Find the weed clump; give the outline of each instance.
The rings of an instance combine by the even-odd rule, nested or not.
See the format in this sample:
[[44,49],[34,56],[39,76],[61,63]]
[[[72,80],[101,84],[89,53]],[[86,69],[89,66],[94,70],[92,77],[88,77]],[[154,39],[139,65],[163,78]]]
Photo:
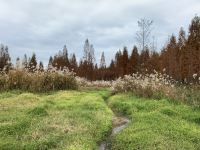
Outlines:
[[162,113],[168,116],[172,117],[177,115],[177,113],[173,110],[169,108],[164,108],[166,109],[162,109],[161,112]]
[[35,108],[28,112],[28,114],[32,115],[33,116],[47,116],[48,114],[46,110],[44,108],[40,107],[35,107]]
[[198,117],[194,119],[194,122],[200,125],[200,117]]

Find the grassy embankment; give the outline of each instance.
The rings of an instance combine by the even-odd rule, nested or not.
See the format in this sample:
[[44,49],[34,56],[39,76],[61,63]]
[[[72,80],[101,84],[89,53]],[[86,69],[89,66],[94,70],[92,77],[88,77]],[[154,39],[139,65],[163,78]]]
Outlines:
[[131,121],[128,127],[116,135],[111,138],[112,146],[112,150],[153,149],[200,149],[200,111],[198,107],[190,106],[176,102],[169,101],[165,99],[159,100],[153,100],[137,98],[129,94],[118,94],[107,99],[108,107],[104,101],[109,93],[109,90],[88,90],[86,91],[61,91],[48,94],[37,94],[13,92],[5,92],[0,95],[0,149],[53,149],[90,150],[98,148],[98,142],[103,140],[108,132],[111,130],[112,124],[113,113],[110,108],[116,112],[128,117]]

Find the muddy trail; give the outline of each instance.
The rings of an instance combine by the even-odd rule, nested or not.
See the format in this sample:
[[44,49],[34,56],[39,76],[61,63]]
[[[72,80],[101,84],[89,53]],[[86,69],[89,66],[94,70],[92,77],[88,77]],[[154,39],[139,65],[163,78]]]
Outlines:
[[113,128],[111,133],[107,138],[106,140],[101,142],[99,146],[99,150],[109,150],[111,147],[110,139],[121,131],[129,125],[127,124],[131,121],[127,118],[123,117],[114,117],[113,122]]
[[[111,138],[120,132],[127,127],[130,121],[127,117],[123,116],[120,115],[120,116],[111,109],[113,112],[114,116],[112,120],[112,131],[110,133],[106,138],[106,140],[102,141],[99,145],[99,150],[107,150],[111,149]],[[106,96],[108,97],[103,97],[105,102],[107,105],[109,107],[107,102],[110,96]]]

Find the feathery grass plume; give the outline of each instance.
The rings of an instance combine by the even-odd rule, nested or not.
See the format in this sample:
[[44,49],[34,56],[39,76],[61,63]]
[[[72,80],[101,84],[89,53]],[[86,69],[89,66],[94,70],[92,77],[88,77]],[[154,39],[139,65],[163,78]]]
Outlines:
[[76,77],[77,82],[80,87],[111,87],[112,86],[112,82],[114,81],[106,81],[102,80],[92,81],[87,80],[86,78]]
[[1,72],[0,77],[0,90],[12,90],[16,89],[34,92],[45,92],[55,90],[59,90],[76,89],[78,85],[75,78],[75,74],[67,69],[59,70],[54,69],[56,68],[52,68],[52,70],[44,71],[42,72],[38,70],[34,70],[33,72],[29,72],[28,70],[24,69],[19,69],[11,70],[7,73],[3,72]]
[[113,93],[128,92],[130,92],[138,96],[143,97],[160,99],[164,97],[166,97],[175,100],[180,100],[180,101],[199,106],[200,104],[200,86],[197,82],[197,84],[190,84],[186,85],[178,82],[173,79],[173,78],[166,74],[162,74],[157,72],[152,73],[154,74],[140,74],[138,73],[130,75],[126,75],[122,78],[119,78],[115,81],[113,83],[111,88],[112,88]]

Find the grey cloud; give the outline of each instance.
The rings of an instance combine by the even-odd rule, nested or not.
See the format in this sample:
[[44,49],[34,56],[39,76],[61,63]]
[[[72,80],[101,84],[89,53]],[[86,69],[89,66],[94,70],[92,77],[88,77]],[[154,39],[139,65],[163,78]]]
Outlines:
[[199,14],[200,6],[200,0],[179,0],[175,1],[171,0],[166,1],[164,0],[113,0],[65,0],[12,0],[0,0],[0,42],[8,45],[12,56],[15,61],[16,56],[23,56],[24,53],[28,53],[30,56],[33,51],[37,53],[38,59],[42,60],[47,64],[49,56],[55,54],[66,43],[70,53],[75,52],[78,58],[82,58],[82,49],[85,39],[88,38],[94,45],[98,59],[101,52],[105,51],[108,62],[112,58],[117,50],[127,45],[130,51],[136,42],[134,37],[137,30],[137,20],[144,17],[154,20],[154,28],[153,33],[156,37],[159,49],[164,44],[168,37],[167,36],[177,32],[182,25],[186,30],[191,20],[195,14]]

